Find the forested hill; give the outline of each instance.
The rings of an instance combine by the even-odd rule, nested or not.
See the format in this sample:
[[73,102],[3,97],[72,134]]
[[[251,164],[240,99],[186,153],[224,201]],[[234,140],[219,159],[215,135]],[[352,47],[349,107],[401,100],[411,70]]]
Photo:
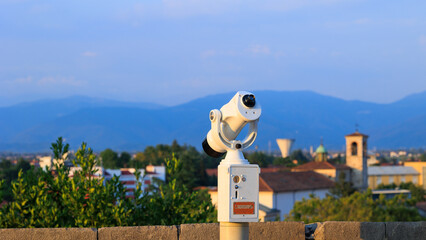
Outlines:
[[[208,116],[210,110],[221,106],[230,100],[235,93],[227,93],[200,98],[178,106],[168,107],[147,103],[131,103],[77,96],[58,100],[44,100],[0,108],[0,151],[17,151],[24,152],[47,151],[51,143],[59,136],[63,136],[72,148],[77,148],[82,141],[86,141],[96,150],[102,150],[109,147],[115,150],[143,150],[147,145],[170,144],[175,138],[180,143],[193,145],[200,149],[201,143],[210,127]],[[322,136],[326,148],[342,150],[345,143],[344,135],[353,132],[357,123],[361,132],[369,135],[369,148],[395,148],[426,147],[426,92],[412,95],[391,104],[380,104],[358,101],[348,101],[307,91],[255,91],[256,99],[262,106],[262,114],[259,125],[259,134],[255,144],[262,150],[267,150],[269,141],[273,149],[277,149],[275,138],[296,138],[295,148],[307,148],[318,145]]]

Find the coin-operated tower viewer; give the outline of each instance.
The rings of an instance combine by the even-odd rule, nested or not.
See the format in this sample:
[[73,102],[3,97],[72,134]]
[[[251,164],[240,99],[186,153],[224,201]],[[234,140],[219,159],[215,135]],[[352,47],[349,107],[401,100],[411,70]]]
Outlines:
[[[249,239],[249,222],[258,222],[259,196],[259,177],[260,169],[258,165],[249,163],[243,156],[242,151],[252,145],[256,138],[257,134],[257,127],[261,112],[261,108],[251,92],[240,91],[235,94],[233,98],[219,110],[215,109],[210,111],[211,128],[202,144],[204,150],[209,156],[217,158],[223,156],[226,152],[226,157],[221,161],[218,167],[218,220],[220,223],[220,240],[233,239]],[[242,140],[235,140],[241,131],[249,123],[248,135]]]

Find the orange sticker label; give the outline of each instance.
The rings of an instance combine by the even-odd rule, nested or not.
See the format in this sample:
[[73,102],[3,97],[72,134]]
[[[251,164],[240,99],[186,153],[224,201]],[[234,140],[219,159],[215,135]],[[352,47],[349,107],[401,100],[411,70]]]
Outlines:
[[255,203],[253,202],[234,202],[233,205],[233,214],[254,214],[255,208]]

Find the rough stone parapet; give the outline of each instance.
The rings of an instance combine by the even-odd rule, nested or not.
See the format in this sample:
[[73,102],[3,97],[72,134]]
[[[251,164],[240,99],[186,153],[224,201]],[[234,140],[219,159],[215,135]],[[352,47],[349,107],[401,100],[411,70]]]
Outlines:
[[[249,223],[249,234],[250,240],[277,239],[277,240],[281,239],[304,240],[305,238],[305,231],[304,233],[305,226],[303,222],[267,222],[263,223]],[[219,240],[220,230],[220,226],[217,222],[216,224],[186,224],[180,225],[180,229],[179,240],[205,240],[203,239]]]
[[[271,239],[282,239],[301,240],[306,239],[325,240],[351,240],[360,239],[367,240],[371,239],[378,240],[411,240],[426,239],[426,222],[356,222],[331,221],[327,222],[322,222],[306,225],[301,222],[274,222],[250,223],[249,227],[250,240]],[[171,240],[197,240],[206,239],[219,240],[220,228],[218,223],[212,223],[208,224],[184,224],[177,226],[148,226],[126,227],[111,227],[95,229],[87,228],[33,228],[11,229],[0,229],[0,240],[10,240],[26,239],[37,240],[51,240],[55,239],[74,240],[142,240],[160,239]]]
[[317,223],[317,227],[313,236],[315,240],[339,240],[343,239],[348,240],[357,240],[361,239],[366,240],[381,240],[385,239],[385,223],[375,222],[350,222],[332,221],[328,221],[330,222]]
[[387,240],[396,240],[405,239],[409,240],[413,239],[426,239],[426,222],[387,222],[386,225],[386,230]]
[[24,239],[39,240],[55,240],[59,239],[64,240],[72,240],[76,239],[83,240],[97,240],[97,230],[90,228],[22,228],[18,229],[0,229],[0,239],[5,240],[20,240]]
[[178,240],[178,230],[177,226],[139,226],[137,227],[112,227],[102,228],[98,229],[98,240]]
[[180,225],[180,229],[179,240],[203,240],[208,239],[215,240],[219,240],[219,223],[207,223],[203,224],[184,224]]
[[249,234],[250,240],[276,239],[278,240],[280,239],[305,240],[305,224],[302,222],[287,222],[268,222],[250,223],[249,228]]

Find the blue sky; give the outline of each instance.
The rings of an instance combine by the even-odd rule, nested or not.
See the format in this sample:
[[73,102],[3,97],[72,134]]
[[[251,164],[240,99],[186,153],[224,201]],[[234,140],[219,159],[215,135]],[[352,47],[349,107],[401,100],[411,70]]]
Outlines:
[[426,90],[426,1],[308,0],[182,0],[98,1],[84,0],[62,1],[0,0],[0,106],[43,98],[57,98],[76,94],[130,101],[154,102],[169,105],[178,104],[201,96],[244,89],[255,91],[268,89],[279,90],[311,90],[324,94],[346,99],[353,99],[385,103],[397,100],[407,95]]

